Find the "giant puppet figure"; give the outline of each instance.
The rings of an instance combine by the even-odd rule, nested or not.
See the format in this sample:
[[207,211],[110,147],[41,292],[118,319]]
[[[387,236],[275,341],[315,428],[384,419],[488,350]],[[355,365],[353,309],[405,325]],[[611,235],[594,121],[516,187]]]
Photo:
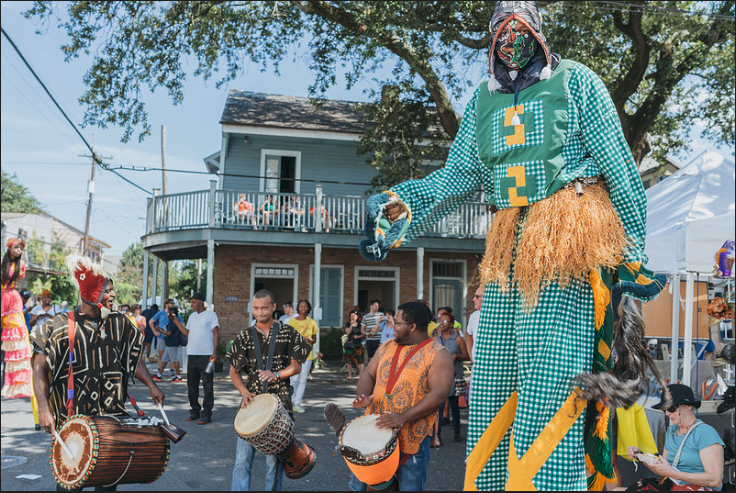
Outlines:
[[[611,299],[622,293],[647,301],[661,290],[663,282],[644,269],[646,202],[644,190],[613,103],[603,83],[589,68],[551,52],[541,28],[541,17],[534,2],[498,2],[491,21],[490,80],[480,84],[467,106],[445,167],[422,179],[404,182],[368,200],[366,237],[359,247],[364,258],[381,262],[390,248],[408,243],[481,189],[495,214],[488,234],[480,274],[485,285],[474,361],[473,388],[467,443],[468,456],[465,489],[574,490],[601,487],[604,478],[613,476],[610,460],[610,406],[630,405],[642,390],[644,356],[622,344],[616,370],[611,361],[613,322]],[[628,336],[643,341],[641,325],[632,324]],[[619,399],[617,390],[635,392]]]

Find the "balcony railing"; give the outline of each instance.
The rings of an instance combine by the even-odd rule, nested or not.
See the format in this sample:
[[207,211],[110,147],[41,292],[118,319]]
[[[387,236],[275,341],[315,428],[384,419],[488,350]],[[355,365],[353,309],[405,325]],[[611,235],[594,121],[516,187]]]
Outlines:
[[[258,231],[279,231],[316,232],[330,234],[363,234],[367,196],[326,195],[321,193],[320,186],[315,194],[300,194],[249,192],[218,190],[208,190],[156,196],[149,200],[147,216],[147,234],[190,229],[212,228],[239,229]],[[467,202],[425,232],[426,236],[485,238],[491,214],[483,202]]]

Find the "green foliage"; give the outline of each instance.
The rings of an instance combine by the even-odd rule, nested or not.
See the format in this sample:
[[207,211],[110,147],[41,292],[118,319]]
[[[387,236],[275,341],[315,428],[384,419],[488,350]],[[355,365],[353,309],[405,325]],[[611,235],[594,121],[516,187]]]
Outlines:
[[[490,37],[487,27],[496,2],[476,1],[367,2],[361,1],[237,1],[163,2],[141,1],[99,2],[80,1],[61,4],[68,10],[59,25],[67,32],[70,42],[61,48],[69,59],[94,52],[94,60],[84,79],[88,89],[80,100],[86,106],[85,123],[98,126],[119,125],[124,128],[123,142],[129,140],[134,130],[139,130],[139,141],[151,133],[141,95],[164,88],[175,105],[184,99],[183,85],[189,72],[206,80],[218,74],[217,88],[238,76],[248,62],[276,74],[295,46],[303,50],[314,78],[309,94],[320,99],[343,76],[348,90],[363,78],[373,78],[379,68],[392,67],[390,80],[373,80],[380,85],[396,85],[399,93],[369,112],[377,127],[362,139],[361,150],[378,155],[369,159],[380,173],[373,186],[381,186],[422,174],[421,159],[433,159],[441,143],[456,136],[460,121],[451,101],[479,82],[465,76],[474,67],[485,66]],[[591,2],[540,2],[544,20],[543,30],[553,51],[584,63],[598,73],[611,91],[628,142],[639,163],[655,143],[660,154],[685,148],[693,121],[702,122],[706,136],[726,145],[734,145],[734,0],[715,2],[672,2],[650,1],[609,3]],[[53,10],[55,2],[39,1],[24,15],[50,21],[63,16]],[[427,143],[416,158],[409,158],[408,146]]]
[[322,333],[320,340],[320,352],[324,354],[324,359],[333,360],[342,358],[343,351],[342,344],[342,335],[344,334],[344,330],[337,328],[332,328],[326,333]]
[[[128,304],[139,303],[142,297],[143,267],[143,252],[142,243],[138,242],[131,245],[124,251],[119,263],[119,267],[114,279],[115,284],[116,300],[118,304]],[[169,297],[178,300],[180,308],[180,313],[185,321],[191,310],[188,300],[192,292],[196,291],[197,275],[197,261],[174,261],[169,263]],[[148,292],[152,298],[153,256],[149,256],[149,283]],[[159,280],[163,272],[163,262],[159,262]],[[202,278],[206,278],[206,262],[204,260]]]
[[9,175],[0,170],[1,178],[1,196],[2,212],[7,213],[39,213],[43,211],[39,202],[18,180],[15,174]]

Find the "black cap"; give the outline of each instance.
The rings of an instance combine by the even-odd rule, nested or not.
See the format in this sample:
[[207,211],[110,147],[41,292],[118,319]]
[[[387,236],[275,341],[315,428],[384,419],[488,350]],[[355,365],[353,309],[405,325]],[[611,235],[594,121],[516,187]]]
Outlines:
[[206,301],[205,297],[202,293],[198,292],[194,292],[191,296],[190,299],[193,300]]
[[[701,401],[695,399],[694,393],[690,387],[682,384],[669,384],[668,387],[670,391],[672,399],[671,406],[684,404],[685,405],[690,405],[698,409],[701,405]],[[661,409],[664,404],[664,396],[658,404],[651,406],[655,409]]]

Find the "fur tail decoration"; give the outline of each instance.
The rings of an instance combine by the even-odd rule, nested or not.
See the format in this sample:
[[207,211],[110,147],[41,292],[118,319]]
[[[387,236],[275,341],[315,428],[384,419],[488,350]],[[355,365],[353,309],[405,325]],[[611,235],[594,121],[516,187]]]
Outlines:
[[665,383],[655,363],[649,354],[644,336],[644,323],[640,312],[633,299],[624,295],[618,309],[618,319],[615,325],[614,334],[614,346],[617,356],[612,373],[580,374],[577,378],[583,389],[583,396],[590,401],[601,400],[608,400],[609,405],[615,408],[621,407],[628,408],[635,402],[640,395],[649,389],[648,372],[649,370],[662,385],[666,402],[671,399]]
[[644,338],[645,330],[644,322],[639,308],[633,299],[624,295],[618,308],[618,318],[614,331],[614,346],[617,356],[613,369],[613,374],[622,381],[635,382],[636,386],[642,393],[649,390],[649,382],[647,370],[649,370],[661,384],[664,390],[663,398],[669,402],[670,396],[667,386],[648,350],[647,343]]

